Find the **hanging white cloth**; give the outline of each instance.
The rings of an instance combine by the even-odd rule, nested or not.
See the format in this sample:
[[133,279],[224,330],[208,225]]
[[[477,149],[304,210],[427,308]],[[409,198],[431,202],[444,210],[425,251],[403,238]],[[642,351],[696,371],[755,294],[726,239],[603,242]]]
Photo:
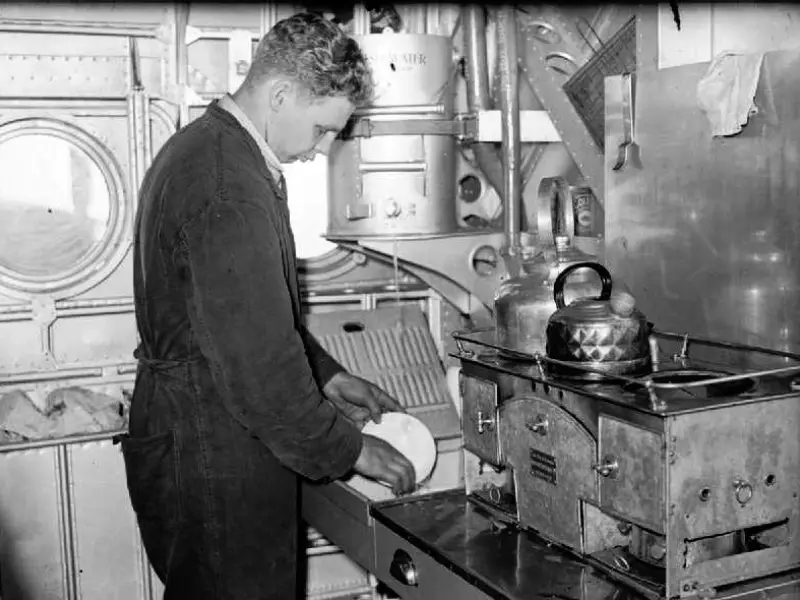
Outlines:
[[697,100],[700,107],[706,114],[709,122],[712,136],[730,136],[739,133],[747,123],[750,117],[758,112],[754,100],[763,61],[764,53],[742,54],[723,52],[713,60],[706,74],[697,85]]

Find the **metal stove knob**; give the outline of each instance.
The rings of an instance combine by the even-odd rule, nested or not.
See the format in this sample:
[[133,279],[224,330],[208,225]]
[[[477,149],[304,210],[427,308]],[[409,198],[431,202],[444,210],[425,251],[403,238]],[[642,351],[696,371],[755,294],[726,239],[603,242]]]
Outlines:
[[385,206],[385,211],[386,217],[391,218],[397,218],[401,213],[401,208],[399,204],[395,201],[388,201]]
[[663,542],[657,542],[650,546],[649,551],[650,558],[654,560],[659,562],[663,560],[666,554],[666,548]]
[[593,470],[597,472],[600,476],[613,479],[616,478],[619,471],[619,464],[617,459],[612,456],[606,456],[601,463],[592,466]]
[[406,586],[417,587],[419,586],[418,572],[410,555],[401,548],[395,551],[389,570],[391,575],[398,581]]
[[535,421],[527,423],[526,426],[529,430],[540,435],[546,435],[548,430],[548,426],[549,424],[547,418],[539,414],[535,420]]

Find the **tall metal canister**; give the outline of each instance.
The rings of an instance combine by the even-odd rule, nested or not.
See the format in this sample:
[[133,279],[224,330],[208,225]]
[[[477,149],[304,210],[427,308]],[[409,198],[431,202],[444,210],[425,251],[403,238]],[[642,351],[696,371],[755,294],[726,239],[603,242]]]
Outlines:
[[337,140],[331,149],[329,167],[328,238],[355,239],[369,237],[399,238],[449,234],[456,231],[456,141],[452,134],[455,84],[457,69],[450,36],[403,34],[374,34],[355,38],[370,59],[376,90],[373,103],[356,111],[353,131],[347,139]]

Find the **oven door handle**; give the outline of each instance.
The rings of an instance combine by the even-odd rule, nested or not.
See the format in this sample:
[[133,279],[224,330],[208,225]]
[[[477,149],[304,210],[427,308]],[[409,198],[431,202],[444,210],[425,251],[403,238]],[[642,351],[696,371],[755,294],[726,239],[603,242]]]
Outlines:
[[418,587],[419,583],[417,570],[412,558],[408,553],[401,549],[397,549],[393,556],[389,571],[392,576],[398,581],[404,585],[414,587]]

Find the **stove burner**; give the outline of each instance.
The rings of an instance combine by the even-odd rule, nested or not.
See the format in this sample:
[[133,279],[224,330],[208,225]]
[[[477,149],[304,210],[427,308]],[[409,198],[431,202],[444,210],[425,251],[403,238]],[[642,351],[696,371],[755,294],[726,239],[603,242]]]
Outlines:
[[[639,360],[602,363],[580,363],[598,370],[604,370],[608,373],[589,372],[558,365],[547,364],[544,368],[547,374],[554,379],[585,384],[621,385],[621,390],[632,393],[641,393],[645,391],[645,381],[651,381],[657,384],[687,384],[710,379],[728,377],[735,374],[730,372],[707,369],[676,369],[651,372],[649,363],[643,370]],[[740,396],[752,391],[756,384],[755,380],[748,378],[719,384],[711,383],[700,386],[670,389],[658,389],[656,393],[663,398],[705,399]],[[505,349],[498,348],[495,355],[499,360],[520,364],[526,364],[535,368],[536,360],[531,356]],[[616,374],[638,379],[644,383],[624,383],[612,376]]]
[[[658,395],[680,396],[688,398],[715,398],[733,396],[739,396],[752,390],[755,386],[755,381],[751,379],[744,379],[735,381],[716,384],[712,383],[702,386],[682,389],[658,390]],[[725,377],[733,375],[733,373],[708,370],[674,370],[657,372],[641,378],[644,381],[652,381],[658,384],[687,384],[708,379]],[[644,391],[645,385],[630,383],[623,386],[626,391],[637,392]]]
[[562,366],[548,365],[547,370],[548,374],[557,379],[582,383],[601,384],[619,384],[620,380],[612,376],[616,374],[628,377],[640,377],[649,375],[651,371],[649,365],[643,367],[640,361],[621,361],[612,363],[584,363],[589,367],[599,370],[604,370],[608,373],[589,372]]
[[536,361],[534,357],[530,355],[503,348],[497,348],[495,351],[498,358],[519,363],[531,363],[536,364]]
[[[603,362],[592,363],[588,362],[576,363],[593,369],[605,371],[606,373],[590,372],[575,368],[550,364],[544,364],[544,368],[547,375],[555,379],[574,382],[597,384],[608,383],[613,384],[621,381],[613,377],[614,373],[628,377],[638,377],[650,374],[651,370],[649,364],[643,368],[640,360],[629,361]],[[505,349],[497,349],[497,357],[501,360],[535,367],[537,363],[534,357]]]

